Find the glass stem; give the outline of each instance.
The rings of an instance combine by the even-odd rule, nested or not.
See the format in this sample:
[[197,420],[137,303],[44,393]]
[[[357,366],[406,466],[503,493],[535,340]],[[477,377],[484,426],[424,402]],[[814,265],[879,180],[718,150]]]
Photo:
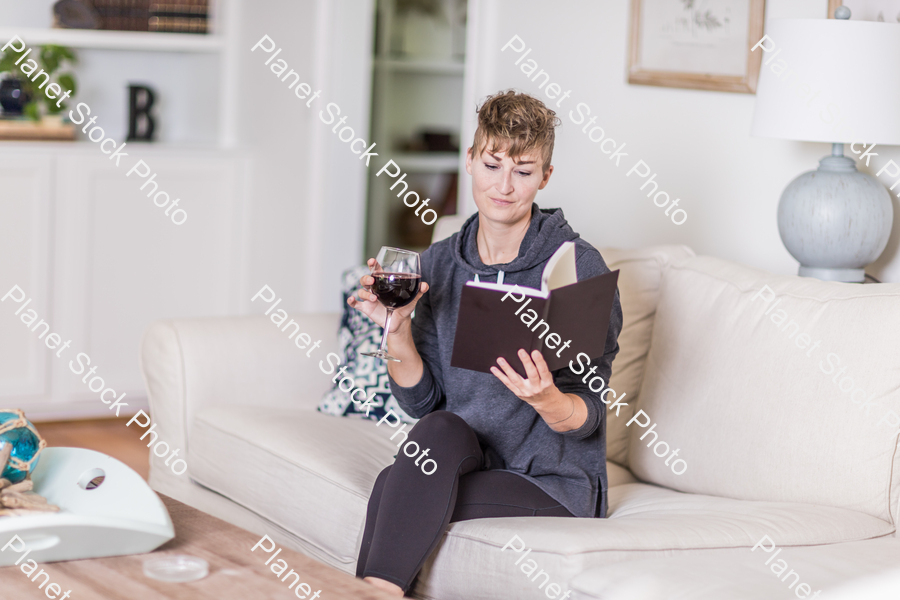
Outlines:
[[383,335],[380,349],[380,353],[387,354],[387,341],[390,328],[391,320],[393,312],[393,308],[386,308],[387,313]]

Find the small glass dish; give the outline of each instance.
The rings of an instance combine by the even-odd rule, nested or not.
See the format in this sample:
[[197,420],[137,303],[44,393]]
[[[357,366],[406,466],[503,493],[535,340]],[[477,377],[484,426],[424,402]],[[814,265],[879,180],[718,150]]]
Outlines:
[[156,557],[148,559],[143,562],[143,572],[147,577],[166,582],[181,583],[195,581],[206,577],[209,571],[207,561],[199,558],[187,555],[167,555],[169,556]]

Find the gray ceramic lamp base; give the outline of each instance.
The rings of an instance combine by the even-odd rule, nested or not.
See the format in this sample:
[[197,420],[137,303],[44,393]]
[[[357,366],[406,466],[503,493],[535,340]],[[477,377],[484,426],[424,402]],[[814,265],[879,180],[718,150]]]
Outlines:
[[801,265],[798,271],[799,275],[805,277],[811,277],[827,281],[836,281],[843,282],[860,283],[865,280],[865,268],[852,269],[809,267]]
[[783,242],[792,256],[800,262],[799,275],[832,281],[853,282],[864,282],[866,266],[878,258],[887,245],[893,220],[893,208],[889,192],[876,178],[858,171],[853,160],[844,156],[827,156],[821,160],[817,170],[804,173],[792,181],[782,194],[778,208],[778,227]]

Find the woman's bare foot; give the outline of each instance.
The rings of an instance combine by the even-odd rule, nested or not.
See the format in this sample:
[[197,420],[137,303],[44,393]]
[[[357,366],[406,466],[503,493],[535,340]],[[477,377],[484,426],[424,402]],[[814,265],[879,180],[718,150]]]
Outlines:
[[373,577],[365,577],[364,580],[375,587],[392,595],[398,597],[404,597],[403,590],[398,586],[392,583],[382,579]]

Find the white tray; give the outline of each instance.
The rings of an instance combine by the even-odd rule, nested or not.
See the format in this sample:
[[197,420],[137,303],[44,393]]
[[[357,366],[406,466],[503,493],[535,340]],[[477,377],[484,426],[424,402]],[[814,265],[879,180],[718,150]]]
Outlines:
[[[35,491],[60,508],[59,513],[38,513],[26,516],[0,517],[0,549],[17,534],[31,551],[28,558],[40,563],[143,553],[150,552],[174,537],[173,524],[162,501],[136,472],[116,459],[92,450],[73,448],[50,447],[44,450],[32,475]],[[21,555],[10,548],[0,553],[0,567],[14,564]],[[84,489],[97,475],[105,475],[104,481],[95,489]]]

